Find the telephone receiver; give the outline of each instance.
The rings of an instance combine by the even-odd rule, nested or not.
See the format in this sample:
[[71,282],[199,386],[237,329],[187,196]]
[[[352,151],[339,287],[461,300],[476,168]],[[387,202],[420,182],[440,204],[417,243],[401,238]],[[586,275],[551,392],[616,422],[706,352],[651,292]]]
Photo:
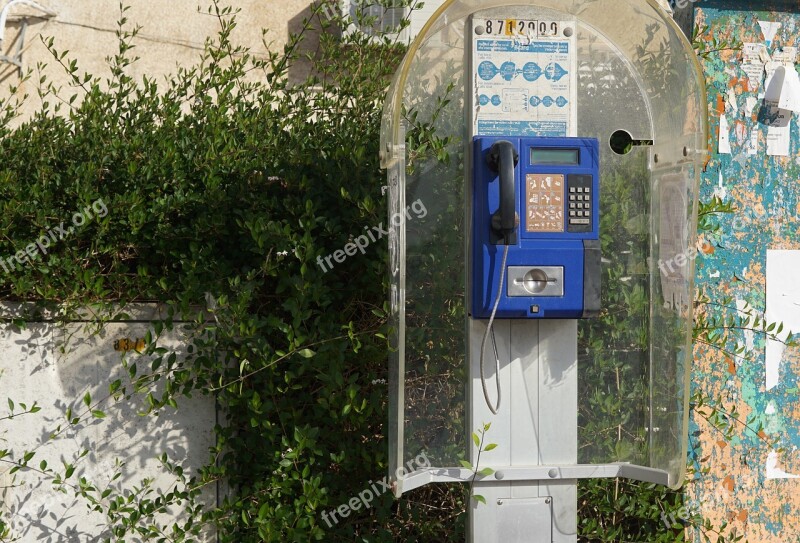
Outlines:
[[515,177],[515,169],[519,162],[519,154],[514,144],[507,140],[499,140],[492,145],[487,156],[487,162],[491,171],[499,174],[500,190],[500,206],[498,211],[492,215],[492,230],[496,237],[495,243],[505,245],[515,245],[517,241],[516,228],[519,224],[519,217],[516,212]]

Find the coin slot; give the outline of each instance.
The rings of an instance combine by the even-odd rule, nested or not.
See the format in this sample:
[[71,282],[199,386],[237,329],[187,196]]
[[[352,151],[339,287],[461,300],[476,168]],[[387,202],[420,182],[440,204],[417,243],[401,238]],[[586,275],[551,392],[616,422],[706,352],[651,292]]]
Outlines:
[[526,290],[532,294],[538,294],[544,291],[550,282],[554,282],[557,280],[549,278],[545,272],[539,269],[535,269],[528,272],[523,279],[517,281],[521,283]]

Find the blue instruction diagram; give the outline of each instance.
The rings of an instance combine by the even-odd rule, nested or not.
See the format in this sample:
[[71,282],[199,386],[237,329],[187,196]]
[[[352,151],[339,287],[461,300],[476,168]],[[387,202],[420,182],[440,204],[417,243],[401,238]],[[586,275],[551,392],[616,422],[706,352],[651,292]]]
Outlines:
[[543,74],[547,80],[555,82],[559,81],[570,72],[556,62],[551,62],[543,69],[535,62],[528,62],[519,70],[513,61],[505,61],[499,68],[491,61],[486,60],[480,63],[478,67],[478,76],[485,81],[490,81],[500,74],[505,81],[511,81],[517,76],[522,75],[525,80],[531,82],[536,82]]
[[488,36],[475,31],[486,22],[476,18],[472,20],[474,27],[470,61],[471,83],[470,95],[474,108],[473,135],[496,135],[504,130],[506,134],[518,136],[540,136],[555,137],[574,136],[577,129],[577,62],[574,23],[567,21],[558,22],[559,28],[572,28],[572,35],[523,40],[514,36]]
[[[548,108],[554,106],[554,105],[560,108],[564,108],[569,102],[565,97],[561,96],[554,98],[550,96],[538,97],[540,96],[531,96],[529,102],[529,104],[533,107],[543,106]],[[489,96],[482,93],[479,97],[479,104],[482,106],[487,106],[491,104],[496,107],[498,107],[503,103],[503,99],[498,95]]]

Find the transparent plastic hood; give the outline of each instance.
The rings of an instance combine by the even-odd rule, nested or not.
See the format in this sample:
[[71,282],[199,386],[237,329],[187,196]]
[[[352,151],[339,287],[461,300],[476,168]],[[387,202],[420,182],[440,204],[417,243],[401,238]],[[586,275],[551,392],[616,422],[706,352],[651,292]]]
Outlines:
[[[439,9],[413,43],[387,94],[381,137],[381,164],[388,170],[390,218],[399,214],[407,218],[390,233],[391,303],[394,347],[390,362],[390,432],[392,473],[402,477],[422,454],[432,467],[457,467],[467,451],[466,409],[467,369],[467,250],[469,238],[465,163],[468,129],[465,35],[468,17],[479,10],[508,6],[535,6],[532,13],[575,23],[578,60],[578,135],[600,140],[601,243],[602,247],[602,313],[597,319],[579,321],[579,462],[585,464],[624,462],[665,471],[673,488],[682,484],[686,462],[689,376],[694,267],[691,255],[696,242],[697,186],[707,147],[707,114],[704,82],[694,52],[670,17],[652,0],[539,0],[532,2],[493,0],[449,0]],[[634,145],[626,155],[615,154],[609,144],[612,134],[621,129],[646,145]]]

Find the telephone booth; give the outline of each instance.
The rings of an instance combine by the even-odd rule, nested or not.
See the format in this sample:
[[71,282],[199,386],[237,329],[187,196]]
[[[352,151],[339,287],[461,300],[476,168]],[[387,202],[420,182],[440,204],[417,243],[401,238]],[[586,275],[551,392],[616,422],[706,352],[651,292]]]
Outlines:
[[473,500],[469,532],[473,541],[528,541],[523,534],[542,533],[542,541],[575,541],[576,479],[594,477],[624,477],[676,487],[683,483],[686,460],[698,179],[707,154],[707,116],[704,80],[692,46],[655,0],[448,0],[433,16],[410,47],[387,93],[382,129],[381,160],[388,173],[390,217],[401,215],[415,203],[427,209],[425,216],[411,216],[392,229],[389,238],[393,329],[390,365],[390,470],[395,496],[430,483],[473,482],[486,504]]

